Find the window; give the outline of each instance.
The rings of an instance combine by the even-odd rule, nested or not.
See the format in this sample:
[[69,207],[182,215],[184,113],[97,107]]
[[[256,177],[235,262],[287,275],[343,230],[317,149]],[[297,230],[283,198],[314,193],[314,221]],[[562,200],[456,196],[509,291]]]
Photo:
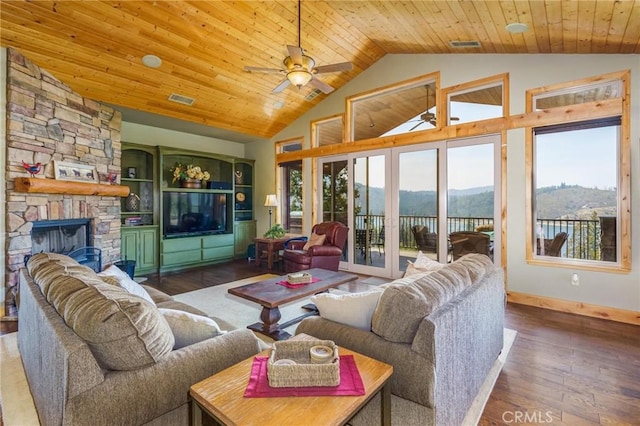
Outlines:
[[348,123],[347,137],[351,141],[355,141],[437,128],[439,75],[438,73],[423,76],[371,92],[357,95],[347,98],[347,111]]
[[[625,107],[622,115],[608,115],[576,122],[568,122],[533,128],[527,138],[529,160],[527,164],[531,192],[530,203],[531,219],[528,223],[530,234],[528,238],[527,257],[528,261],[541,261],[595,269],[606,268],[628,269],[630,265],[629,206],[628,201],[630,184],[628,180],[630,149],[627,126],[623,125]],[[568,106],[596,111],[595,104],[610,99],[621,98],[626,79],[618,77],[612,80],[600,79],[594,83],[588,82],[529,91],[529,110],[544,109],[551,114],[556,110],[564,110]]]
[[311,147],[327,146],[328,145],[339,144],[343,142],[343,114],[338,115],[311,122]]
[[536,236],[535,255],[587,260],[617,262],[616,226],[618,214],[618,177],[617,154],[619,150],[619,133],[620,119],[616,118],[538,128],[534,129],[535,228]]
[[507,87],[507,75],[501,75],[499,76],[468,83],[444,90],[447,101],[448,110],[447,115],[447,121],[448,125],[460,124],[506,116],[505,99],[505,87]]
[[[280,222],[285,230],[294,234],[301,234],[303,229],[302,219],[303,221],[303,165],[302,160],[288,162],[279,164],[278,182],[280,209],[282,217]],[[284,153],[302,150],[302,140],[297,138],[292,140],[276,142],[276,153]]]

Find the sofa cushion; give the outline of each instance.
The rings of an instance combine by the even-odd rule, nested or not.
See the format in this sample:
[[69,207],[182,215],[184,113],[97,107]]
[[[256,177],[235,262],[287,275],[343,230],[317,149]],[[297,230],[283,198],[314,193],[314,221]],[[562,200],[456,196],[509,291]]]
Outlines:
[[138,283],[132,279],[129,275],[116,266],[115,265],[111,265],[103,271],[98,274],[98,276],[103,277],[112,277],[116,279],[119,283],[119,285],[130,293],[139,296],[143,298],[153,305],[155,305],[154,301],[147,291]]
[[141,297],[128,293],[125,289],[102,283],[94,285],[88,285],[69,294],[52,295],[50,302],[63,317],[65,321],[80,337],[86,341],[100,365],[108,370],[130,370],[154,364],[160,360],[171,351],[175,343],[173,335],[167,322],[154,306]]
[[28,264],[34,272],[34,280],[47,300],[76,334],[86,341],[96,359],[103,368],[114,370],[129,370],[153,364],[162,358],[173,349],[174,342],[173,334],[166,321],[153,305],[141,297],[131,294],[123,288],[104,283],[92,269],[81,265],[69,258],[54,256],[49,261],[46,256],[31,257]]
[[386,286],[372,318],[372,331],[389,341],[405,343],[411,343],[423,318],[442,306],[470,285],[481,280],[489,268],[495,268],[490,259],[484,255],[472,254],[464,257],[434,272],[416,276],[415,281],[410,281],[412,277],[397,280]]
[[372,316],[384,289],[376,289],[374,290],[365,292],[340,294],[322,293],[312,296],[311,300],[317,307],[321,317],[330,320],[368,331],[371,331],[371,322]]
[[171,309],[158,308],[159,311],[167,321],[170,327],[175,339],[174,349],[177,349],[218,336],[225,333],[214,320],[208,317],[189,313],[184,311]]

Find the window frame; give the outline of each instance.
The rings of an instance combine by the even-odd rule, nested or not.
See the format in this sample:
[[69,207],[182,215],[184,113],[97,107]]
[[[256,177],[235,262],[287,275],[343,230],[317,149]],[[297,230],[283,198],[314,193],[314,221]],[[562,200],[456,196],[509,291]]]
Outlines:
[[[311,141],[311,147],[314,148],[322,146],[327,146],[341,144],[345,142],[344,135],[344,114],[337,114],[327,117],[326,117],[311,121],[310,137]],[[322,128],[325,126],[335,125],[335,121],[339,121],[340,131],[341,133],[339,142],[323,144],[322,137]]]
[[[526,127],[525,139],[526,207],[525,211],[526,221],[526,262],[530,264],[597,271],[625,273],[631,271],[631,210],[630,193],[631,183],[630,178],[631,164],[630,117],[630,71],[627,70],[528,90],[526,92],[526,113],[534,113],[563,115],[570,118],[569,112],[573,109],[589,109],[591,120],[613,117],[620,117],[618,168],[618,210],[617,214],[618,228],[616,244],[619,248],[619,257],[616,262],[595,260],[571,259],[538,255],[534,253],[535,231],[535,195],[534,180],[535,168],[534,160],[535,138],[534,129],[539,126]],[[622,103],[621,114],[612,114],[600,108],[601,101],[588,102],[577,105],[565,105],[539,110],[535,109],[535,99],[554,93],[565,93],[580,90],[598,83],[606,83],[612,81],[620,81],[622,89],[618,100]],[[582,119],[565,119],[557,124],[579,123],[586,120]]]
[[[290,204],[283,201],[289,198],[285,196],[285,191],[288,196],[288,176],[285,175],[289,169],[288,165],[299,162],[301,173],[304,180],[304,161],[300,160],[294,160],[286,162],[276,162],[276,185],[279,205],[276,212],[276,223],[285,224],[284,216],[290,217]],[[279,154],[304,150],[304,136],[278,141],[274,144],[277,160]],[[304,208],[305,187],[303,183],[301,190],[302,204]],[[299,145],[300,149],[294,149],[288,152],[287,147]],[[304,230],[305,217],[303,213],[301,225],[301,229]],[[286,223],[289,223],[288,218]]]

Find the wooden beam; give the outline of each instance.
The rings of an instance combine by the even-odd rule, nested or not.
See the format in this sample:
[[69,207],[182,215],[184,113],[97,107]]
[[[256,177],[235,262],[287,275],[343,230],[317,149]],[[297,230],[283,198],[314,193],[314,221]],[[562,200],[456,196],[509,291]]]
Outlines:
[[128,196],[130,191],[129,186],[67,181],[51,179],[31,178],[15,178],[15,188],[16,192],[80,195],[94,195],[103,196],[124,197]]

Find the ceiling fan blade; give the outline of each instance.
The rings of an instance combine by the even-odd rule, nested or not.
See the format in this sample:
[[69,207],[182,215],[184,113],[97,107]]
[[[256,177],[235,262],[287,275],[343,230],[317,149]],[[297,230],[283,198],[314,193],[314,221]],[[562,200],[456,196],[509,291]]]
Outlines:
[[318,74],[321,73],[326,73],[344,71],[348,71],[353,69],[353,66],[351,62],[341,62],[343,63],[338,63],[314,67],[314,73]]
[[277,86],[272,90],[272,93],[277,94],[275,93],[279,93],[283,91],[290,85],[290,81],[287,79],[285,79]]
[[458,117],[450,117],[450,119],[448,120],[453,121],[458,121],[461,119]]
[[316,78],[312,78],[309,82],[308,84],[317,89],[321,90],[323,93],[328,94],[335,90],[334,89],[334,88],[327,84]]
[[303,53],[302,48],[297,46],[287,45],[287,49],[290,56],[294,64],[302,64],[302,57]]
[[425,123],[425,121],[421,121],[421,122],[413,126],[409,131],[412,131],[424,123]]
[[250,72],[258,72],[273,73],[277,72],[282,74],[283,70],[274,68],[266,68],[249,66],[245,66],[243,70]]

